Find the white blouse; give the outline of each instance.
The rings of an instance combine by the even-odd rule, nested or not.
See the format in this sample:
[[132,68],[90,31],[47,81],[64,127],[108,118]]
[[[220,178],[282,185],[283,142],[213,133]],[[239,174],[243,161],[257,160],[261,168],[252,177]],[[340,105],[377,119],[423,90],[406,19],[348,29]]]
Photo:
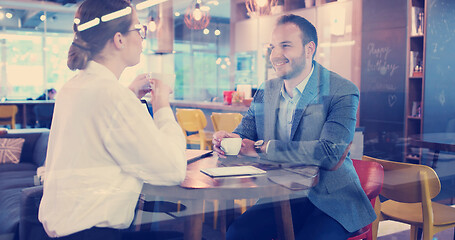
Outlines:
[[39,219],[50,237],[60,237],[93,227],[127,228],[132,222],[136,204],[144,182],[157,185],[176,185],[185,179],[186,161],[184,154],[186,145],[184,136],[169,107],[162,108],[154,113],[154,120],[132,91],[120,84],[113,73],[101,64],[91,61],[85,70],[81,71],[60,90],[56,101],[46,160],[46,177],[44,183],[44,191],[39,211]]

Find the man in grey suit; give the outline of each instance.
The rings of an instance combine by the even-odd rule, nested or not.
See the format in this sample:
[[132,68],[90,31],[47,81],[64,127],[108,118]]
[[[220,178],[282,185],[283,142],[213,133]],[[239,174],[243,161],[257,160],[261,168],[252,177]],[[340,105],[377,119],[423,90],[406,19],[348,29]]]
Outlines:
[[[215,151],[223,158],[224,152],[219,148],[222,138],[239,137],[243,139],[240,154],[251,156],[259,156],[269,160],[289,163],[315,165],[320,168],[319,183],[304,196],[292,196],[291,208],[296,239],[319,239],[323,240],[346,239],[354,232],[372,222],[376,217],[373,209],[361,186],[355,170],[349,156],[341,162],[341,157],[354,136],[359,95],[357,87],[351,82],[328,70],[313,60],[317,47],[317,35],[315,27],[304,18],[294,15],[285,15],[279,19],[272,35],[270,60],[279,78],[267,81],[261,86],[255,95],[253,102],[241,123],[232,133],[221,131],[215,133],[213,142]],[[274,212],[271,203],[260,204],[262,200],[240,216],[228,229],[227,239],[269,239],[276,238],[276,230]]]

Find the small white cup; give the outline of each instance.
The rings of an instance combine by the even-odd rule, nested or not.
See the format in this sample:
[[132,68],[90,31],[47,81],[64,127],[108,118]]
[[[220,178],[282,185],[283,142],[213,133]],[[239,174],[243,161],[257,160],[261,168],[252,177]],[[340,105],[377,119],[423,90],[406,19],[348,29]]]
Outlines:
[[242,139],[240,138],[224,138],[221,142],[221,148],[225,153],[227,155],[237,155],[239,152],[241,148],[242,143]]
[[[175,83],[176,74],[163,73],[159,73],[151,72],[152,73],[148,73],[147,77],[150,79],[156,79],[160,80],[171,88],[172,91],[174,91]],[[153,89],[153,86],[152,87]]]

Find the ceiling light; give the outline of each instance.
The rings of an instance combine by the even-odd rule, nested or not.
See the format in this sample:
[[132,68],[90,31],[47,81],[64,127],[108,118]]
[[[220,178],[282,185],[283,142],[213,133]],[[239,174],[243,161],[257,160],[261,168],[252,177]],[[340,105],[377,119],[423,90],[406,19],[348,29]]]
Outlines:
[[110,13],[105,15],[101,17],[101,21],[106,22],[122,17],[127,15],[131,13],[132,11],[131,7],[126,7],[126,8]]
[[216,29],[214,32],[215,35],[218,36],[221,34],[220,30]]
[[98,18],[96,18],[92,20],[84,23],[80,25],[77,27],[78,31],[83,31],[90,28],[95,26],[99,24],[100,23],[100,19]]
[[161,3],[166,1],[168,0],[147,0],[149,1],[145,1],[137,4],[136,7],[137,10],[142,10],[146,8],[151,7],[153,6]]
[[199,30],[203,29],[207,27],[210,21],[210,16],[208,11],[201,11],[201,7],[200,3],[194,3],[196,4],[191,3],[189,7],[186,10],[184,21],[188,28],[193,29]]
[[204,32],[202,33],[206,35],[210,33],[209,29],[206,28],[202,31]]
[[40,18],[40,19],[43,23],[46,19],[46,15],[41,15]]
[[155,32],[157,28],[157,26],[156,21],[152,18],[154,17],[152,17],[148,24],[148,28],[151,32]]
[[13,14],[9,12],[8,12],[5,14],[6,18],[11,19],[13,16]]
[[246,0],[245,3],[246,9],[247,7],[248,15],[251,17],[266,15],[268,15],[271,13],[271,9],[275,7],[277,4],[277,0]]
[[178,17],[181,15],[179,12],[175,12],[174,14],[177,18]]

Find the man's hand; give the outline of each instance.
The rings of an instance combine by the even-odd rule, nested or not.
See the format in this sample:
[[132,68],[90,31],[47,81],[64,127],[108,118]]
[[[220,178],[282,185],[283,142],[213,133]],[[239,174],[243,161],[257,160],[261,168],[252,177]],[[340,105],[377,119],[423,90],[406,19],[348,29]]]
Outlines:
[[[239,134],[229,133],[225,131],[218,131],[213,134],[213,139],[212,141],[213,145],[213,149],[218,156],[222,158],[225,158],[225,153],[222,149],[221,151],[221,143],[222,139],[227,138],[240,138]],[[243,146],[243,143],[242,144]]]
[[240,152],[240,154],[247,156],[253,157],[257,157],[258,155],[254,147],[254,143],[256,142],[249,139],[243,139],[242,142],[242,146]]

